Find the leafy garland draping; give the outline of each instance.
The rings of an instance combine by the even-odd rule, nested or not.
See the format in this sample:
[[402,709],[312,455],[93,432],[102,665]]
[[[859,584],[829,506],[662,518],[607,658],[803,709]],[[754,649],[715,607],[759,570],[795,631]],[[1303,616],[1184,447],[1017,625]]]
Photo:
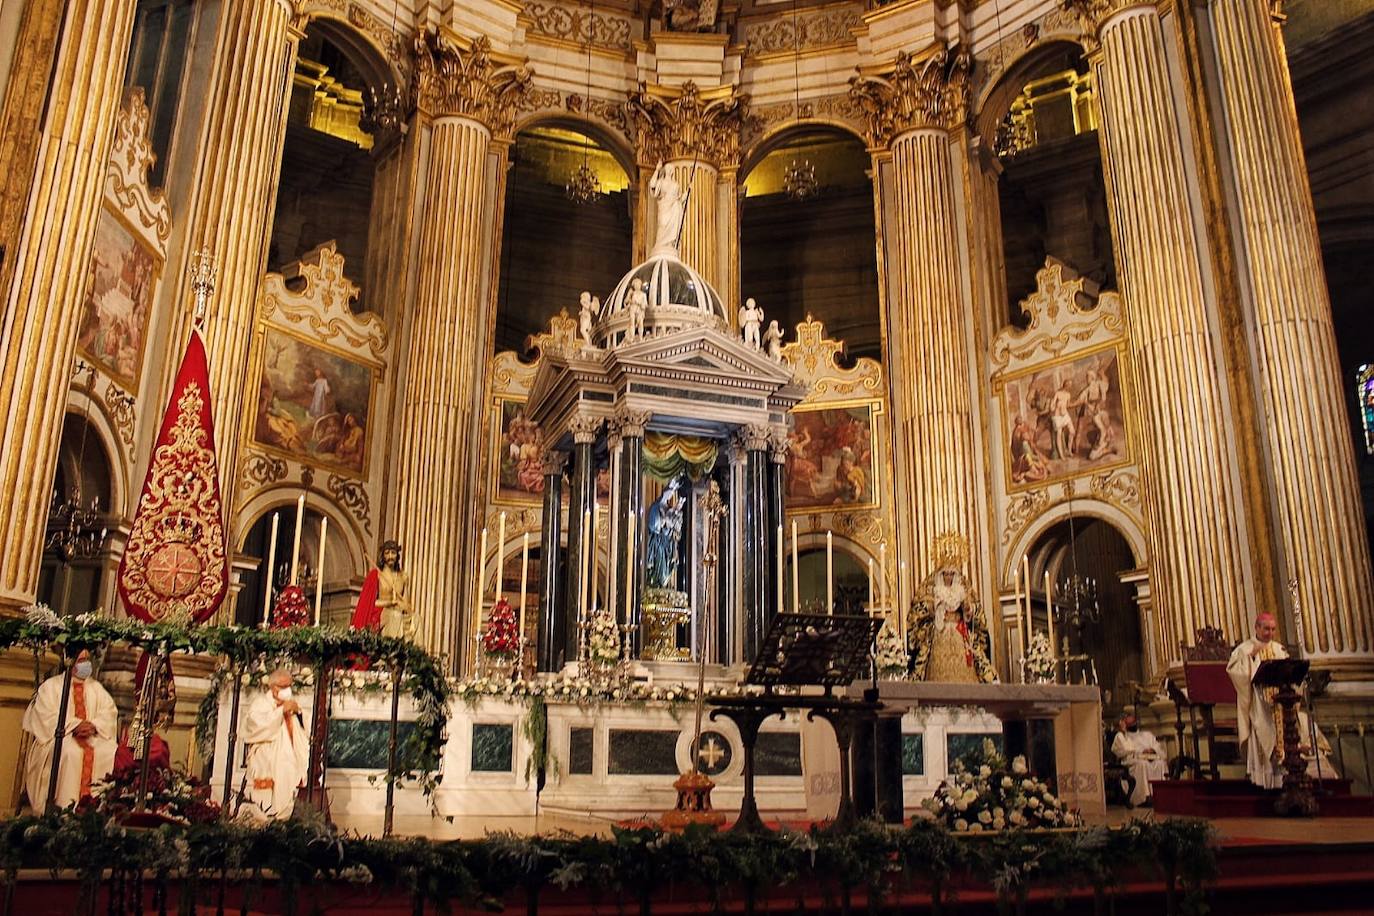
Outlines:
[[301,887],[342,881],[411,896],[417,913],[427,904],[500,908],[503,900],[520,905],[521,892],[578,888],[615,902],[638,903],[645,913],[652,899],[685,894],[747,901],[790,884],[799,895],[818,889],[827,896],[861,887],[882,898],[923,887],[937,907],[954,887],[991,886],[1005,906],[1023,902],[1030,887],[1052,888],[1060,895],[1081,887],[1105,898],[1122,882],[1124,872],[1162,880],[1169,913],[1197,911],[1205,884],[1217,871],[1211,827],[1196,820],[1133,821],[1121,827],[1046,833],[1009,832],[972,839],[920,818],[902,830],[867,820],[848,833],[788,832],[753,837],[695,827],[677,835],[652,827],[616,828],[611,837],[493,833],[479,840],[373,839],[344,834],[319,821],[299,819],[256,827],[221,821],[134,831],[94,810],[68,811],[0,822],[0,879],[13,881],[21,866],[75,871],[86,898],[93,902],[107,869],[112,883],[130,874],[147,875],[160,899],[175,885],[183,914],[198,903],[211,905],[230,879],[246,905],[264,891],[263,870],[269,867],[286,913],[294,912]]
[[70,655],[82,648],[96,648],[120,642],[152,652],[167,651],[221,656],[230,669],[252,679],[282,659],[306,659],[313,663],[342,664],[353,658],[367,658],[374,668],[402,671],[401,690],[411,697],[417,716],[404,753],[398,754],[398,760],[414,761],[415,770],[398,775],[415,776],[427,795],[437,787],[446,734],[451,688],[439,659],[411,643],[373,631],[323,627],[297,627],[268,630],[251,627],[146,623],[131,619],[116,619],[92,613],[62,618],[43,608],[36,608],[25,617],[0,620],[0,651],[16,647],[58,650]]

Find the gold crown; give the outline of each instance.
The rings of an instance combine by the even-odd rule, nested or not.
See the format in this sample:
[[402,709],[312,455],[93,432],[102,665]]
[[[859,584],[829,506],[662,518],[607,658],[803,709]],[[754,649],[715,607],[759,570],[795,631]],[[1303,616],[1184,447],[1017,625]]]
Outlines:
[[963,535],[953,532],[946,532],[937,536],[935,540],[935,550],[938,568],[962,568],[967,562],[969,549],[967,540]]

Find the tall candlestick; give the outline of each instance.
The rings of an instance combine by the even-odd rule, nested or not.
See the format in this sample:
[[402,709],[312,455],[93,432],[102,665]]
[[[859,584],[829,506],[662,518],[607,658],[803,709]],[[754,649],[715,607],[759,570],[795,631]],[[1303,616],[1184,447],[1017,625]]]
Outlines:
[[[1016,565],[1015,570],[1015,578],[1016,586],[1015,593],[1017,624],[1017,645],[1021,661],[1024,662],[1025,652],[1025,595],[1023,588],[1028,591],[1028,584],[1024,574],[1022,565]],[[1024,683],[1024,665],[1021,665],[1021,679]]]
[[889,605],[889,593],[887,575],[887,546],[885,540],[880,545],[880,563],[879,568],[880,576],[879,580],[880,596],[880,604],[885,608]]
[[303,523],[303,515],[305,500],[305,495],[301,494],[298,499],[296,516],[289,584],[296,584],[298,568],[300,546]]
[[481,532],[479,558],[479,573],[476,580],[477,584],[474,617],[474,635],[480,635],[485,591],[485,579],[486,559],[488,543],[488,530],[485,526]]
[[633,608],[633,589],[635,554],[637,527],[632,517],[627,517],[627,541],[626,564],[627,568],[626,585],[624,600],[625,618],[626,625],[634,621]]
[[827,601],[826,614],[833,614],[834,609],[833,586],[833,536],[831,531],[827,531],[826,540],[827,584]]
[[906,561],[899,561],[898,592],[898,614],[899,628],[902,634],[904,649],[906,641],[906,616],[907,602],[904,597],[905,593],[906,573],[907,566]]
[[275,560],[279,526],[279,513],[274,512],[272,518],[270,539],[264,579],[264,609],[262,627],[265,628],[269,625],[272,605]]
[[588,552],[587,580],[589,584],[589,606],[594,610],[598,609],[596,586],[600,507],[594,496],[592,511],[592,524]]
[[868,593],[867,597],[870,613],[874,605],[874,564],[871,556],[867,561],[867,579]]
[[799,613],[799,576],[798,531],[795,517],[792,521],[792,580],[793,602],[793,614]]
[[504,557],[507,513],[503,511],[499,515],[498,538],[498,549],[495,562],[496,572],[495,595],[495,601],[499,602],[503,599],[504,585]]
[[579,565],[579,573],[582,578],[579,600],[578,615],[579,623],[585,623],[587,616],[589,584],[587,577],[587,563],[591,524],[591,513],[590,509],[584,509],[582,521],[581,554],[578,559]]
[[1024,624],[1020,632],[1022,658],[1024,659],[1028,651],[1029,629],[1032,620],[1031,605],[1031,590],[1032,584],[1028,556],[1023,554],[1022,567],[1022,577],[1024,584],[1024,592],[1023,596],[1025,616]]
[[528,572],[529,538],[529,532],[525,530],[522,541],[521,568],[521,581],[517,637],[522,640],[524,636],[524,620],[527,590]]
[[784,532],[783,527],[780,523],[777,529],[777,613],[782,613],[784,609],[784,543],[783,538]]
[[314,623],[317,628],[320,624],[321,619],[322,597],[324,575],[325,553],[328,525],[328,516],[321,516],[320,535],[316,572],[315,608]]
[[1057,648],[1055,634],[1055,618],[1051,589],[1051,576],[1047,567],[1044,578],[1048,627],[1048,635],[1052,659],[1057,659]]

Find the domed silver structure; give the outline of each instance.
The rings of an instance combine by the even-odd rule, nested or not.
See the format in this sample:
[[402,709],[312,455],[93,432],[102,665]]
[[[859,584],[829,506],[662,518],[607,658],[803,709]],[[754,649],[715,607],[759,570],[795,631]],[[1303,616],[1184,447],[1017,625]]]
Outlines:
[[644,320],[644,337],[654,337],[689,328],[708,327],[727,330],[729,326],[720,296],[695,270],[684,262],[672,251],[657,253],[625,274],[603,305],[594,334],[598,347],[613,348],[622,342],[629,328],[630,317],[626,304],[637,278],[647,299],[647,307]]

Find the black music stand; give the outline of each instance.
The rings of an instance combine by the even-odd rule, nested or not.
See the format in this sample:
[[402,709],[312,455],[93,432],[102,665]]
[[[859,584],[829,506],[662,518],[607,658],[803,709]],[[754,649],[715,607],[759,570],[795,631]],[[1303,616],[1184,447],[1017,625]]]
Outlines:
[[1281,706],[1283,730],[1283,787],[1275,805],[1276,813],[1285,816],[1315,816],[1318,812],[1318,804],[1313,792],[1312,781],[1308,775],[1306,762],[1302,755],[1297,705],[1301,698],[1296,688],[1307,676],[1311,663],[1304,659],[1285,658],[1268,660],[1260,664],[1251,680],[1253,686],[1278,690],[1273,701]]
[[[709,716],[713,722],[721,715],[733,720],[740,733],[744,760],[744,790],[739,817],[731,829],[744,833],[769,833],[759,814],[754,789],[754,749],[761,723],[773,716],[781,717],[788,708],[807,709],[809,718],[823,717],[834,729],[840,753],[841,801],[832,829],[847,830],[857,821],[851,792],[849,750],[857,722],[872,717],[881,706],[875,699],[853,700],[833,695],[836,687],[844,688],[869,673],[871,647],[883,620],[860,615],[784,614],[775,615],[757,656],[745,678],[745,684],[764,687],[763,695],[719,698]],[[781,696],[772,691],[780,687],[822,686],[826,692],[819,696]]]

